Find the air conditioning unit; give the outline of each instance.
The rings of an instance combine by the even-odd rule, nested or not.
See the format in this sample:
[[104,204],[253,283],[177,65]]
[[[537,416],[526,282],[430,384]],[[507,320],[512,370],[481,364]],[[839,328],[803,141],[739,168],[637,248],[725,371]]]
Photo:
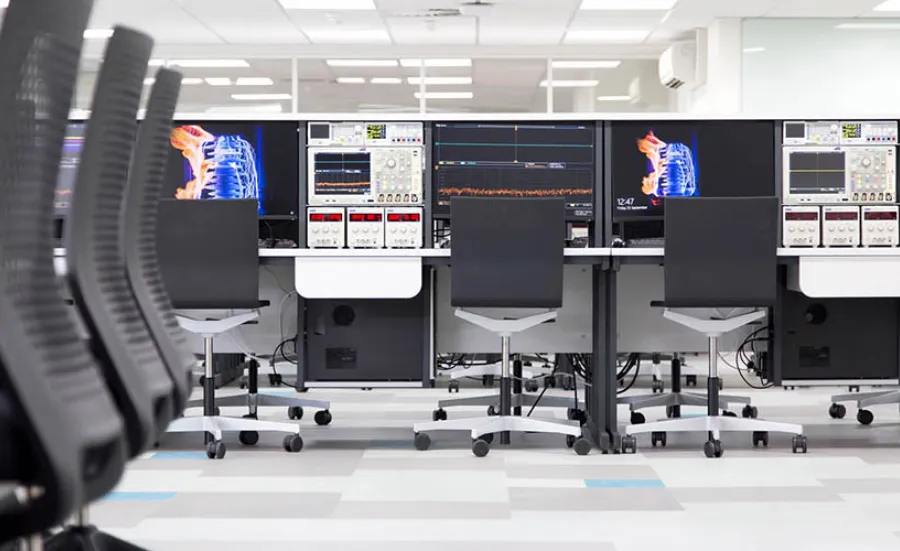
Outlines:
[[690,87],[695,84],[697,72],[696,45],[692,42],[684,42],[673,45],[662,54],[659,60],[659,75],[661,84],[667,88],[678,89],[686,85]]

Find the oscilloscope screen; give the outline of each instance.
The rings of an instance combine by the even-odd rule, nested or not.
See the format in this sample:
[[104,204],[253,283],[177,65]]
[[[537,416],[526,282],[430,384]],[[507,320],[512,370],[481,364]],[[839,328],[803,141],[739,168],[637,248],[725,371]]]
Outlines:
[[70,123],[67,127],[59,167],[54,203],[54,217],[64,217],[70,208],[72,196],[77,177],[85,136],[86,125],[82,123]]
[[266,217],[294,217],[299,209],[299,124],[279,121],[261,122],[216,122],[180,122],[175,124],[170,137],[170,150],[163,197],[178,199],[256,199],[258,204],[258,215]]
[[791,151],[788,156],[789,188],[790,193],[799,194],[839,194],[844,192],[846,172],[845,165],[845,151]]
[[561,197],[567,202],[567,218],[573,220],[591,219],[593,215],[593,195],[595,176],[595,128],[593,124],[571,123],[566,124],[514,123],[436,123],[434,131],[434,163],[435,197],[434,216],[449,217],[451,197],[465,196],[486,197]]
[[346,152],[338,151],[320,151],[314,153],[313,163],[314,180],[313,184],[316,195],[367,195],[371,189],[371,156],[370,152],[350,151]]

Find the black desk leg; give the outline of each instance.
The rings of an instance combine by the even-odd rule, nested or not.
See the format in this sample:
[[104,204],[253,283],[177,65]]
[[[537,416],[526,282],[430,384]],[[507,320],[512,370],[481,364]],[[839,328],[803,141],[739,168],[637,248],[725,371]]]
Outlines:
[[[674,394],[679,394],[682,390],[682,384],[681,379],[682,375],[681,366],[681,361],[677,353],[675,353],[671,362],[671,375],[672,379],[671,384],[671,389]],[[676,405],[672,407],[672,418],[679,418],[681,413],[680,405]]]
[[257,360],[250,358],[248,366],[248,415],[256,420],[257,417],[257,409],[258,383],[259,365]]
[[591,381],[585,392],[587,415],[587,430],[593,443],[604,453],[621,453],[621,437],[618,432],[617,409],[616,352],[617,348],[616,327],[616,270],[608,266],[593,266],[592,337],[592,359],[590,367]]
[[[205,367],[203,383],[203,415],[206,417],[216,417],[215,390],[214,356],[213,349],[213,336],[204,336],[205,363]],[[208,444],[213,441],[213,437],[208,432],[204,432],[204,442]]]
[[[517,354],[513,363],[513,372],[512,391],[515,396],[520,396],[523,392],[523,366],[521,356]],[[522,416],[522,409],[521,405],[518,405],[513,408],[512,414],[516,416]],[[521,401],[516,403],[521,404]]]
[[[510,416],[511,412],[511,399],[510,370],[511,365],[510,358],[510,336],[501,336],[502,350],[502,368],[500,384],[500,416]],[[500,445],[510,445],[510,431],[505,431],[500,433]]]

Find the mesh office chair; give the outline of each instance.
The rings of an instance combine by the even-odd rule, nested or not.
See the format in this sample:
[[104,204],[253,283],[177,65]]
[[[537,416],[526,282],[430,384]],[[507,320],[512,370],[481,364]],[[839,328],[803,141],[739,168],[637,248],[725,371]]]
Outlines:
[[[455,420],[438,420],[428,423],[417,423],[414,427],[416,448],[424,451],[431,445],[427,431],[471,431],[474,453],[480,457],[488,454],[494,433],[500,433],[501,444],[509,444],[509,431],[566,434],[568,443],[581,456],[590,452],[590,443],[583,437],[579,422],[542,420],[511,415],[510,340],[512,335],[552,320],[557,316],[553,309],[562,307],[565,213],[564,201],[554,199],[534,199],[454,198],[451,205],[453,220],[453,243],[451,259],[451,305],[457,307],[455,314],[460,318],[497,334],[501,341],[502,367],[499,415]],[[543,312],[518,318],[490,317],[472,312],[461,308],[537,309]]]
[[[664,317],[706,335],[709,343],[709,366],[706,416],[676,419],[627,426],[622,445],[625,453],[636,452],[636,434],[651,433],[651,445],[666,445],[668,432],[708,432],[708,438],[703,450],[707,457],[722,457],[723,451],[720,432],[751,432],[753,445],[768,445],[769,431],[793,434],[793,452],[805,454],[807,447],[802,425],[798,425],[719,415],[718,340],[721,336],[766,317],[766,311],[756,309],[773,305],[776,298],[776,268],[778,200],[773,197],[758,198],[709,198],[667,199],[665,215],[665,301],[653,305],[665,307]],[[674,309],[690,309],[690,313],[679,312]]]
[[55,276],[53,261],[52,213],[58,167],[83,39],[92,6],[91,0],[14,0],[7,9],[0,34],[0,157],[0,379],[0,480],[31,488],[27,502],[8,498],[0,509],[0,543],[38,533],[60,523],[83,504],[105,494],[114,487],[123,473],[127,450],[122,421],[101,376],[66,307]]

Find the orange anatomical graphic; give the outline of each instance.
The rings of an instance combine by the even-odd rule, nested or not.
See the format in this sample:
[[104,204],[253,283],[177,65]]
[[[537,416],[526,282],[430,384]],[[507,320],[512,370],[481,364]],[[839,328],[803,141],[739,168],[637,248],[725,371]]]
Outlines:
[[172,146],[181,151],[183,156],[189,164],[193,178],[185,183],[185,187],[177,189],[176,198],[181,199],[197,199],[201,198],[203,190],[210,182],[214,174],[208,165],[215,162],[211,159],[208,159],[203,150],[203,144],[214,140],[217,138],[199,126],[194,125],[190,126],[181,126],[173,129],[170,140]]
[[686,144],[678,142],[668,143],[658,138],[651,129],[645,137],[637,140],[638,150],[648,158],[648,171],[642,180],[642,192],[646,195],[653,197],[689,197],[698,195],[696,159],[694,150]]

